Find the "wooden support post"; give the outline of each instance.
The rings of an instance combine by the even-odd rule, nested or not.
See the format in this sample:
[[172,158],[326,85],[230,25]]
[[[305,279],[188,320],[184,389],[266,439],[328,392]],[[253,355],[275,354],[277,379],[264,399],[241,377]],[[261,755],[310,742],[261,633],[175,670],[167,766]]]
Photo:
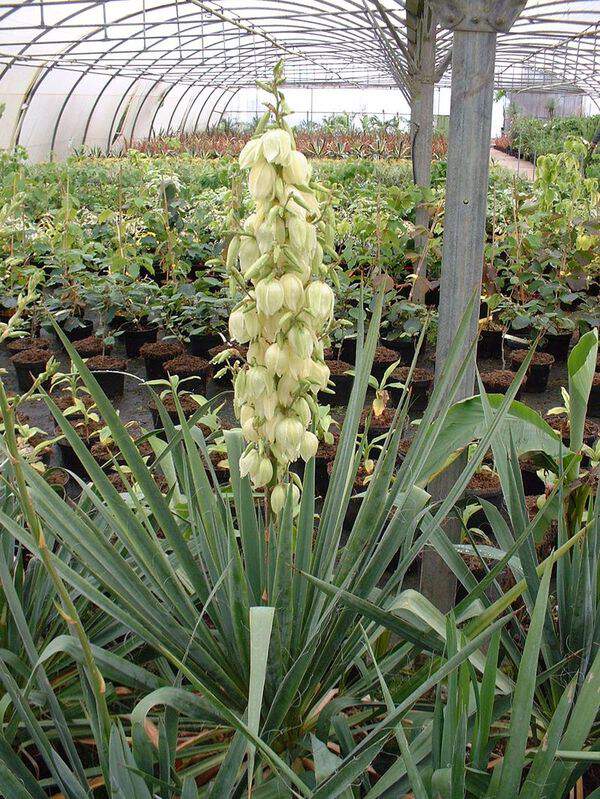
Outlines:
[[[467,305],[474,292],[481,291],[488,184],[496,40],[497,30],[508,30],[525,4],[514,0],[452,0],[431,0],[443,25],[454,30],[452,65],[452,80],[443,251],[436,358],[436,375],[440,374]],[[456,578],[435,550],[427,549],[424,554],[421,576],[421,591],[442,611],[447,611],[455,602]],[[465,464],[460,460],[433,482],[429,489],[434,500],[444,499]],[[459,400],[473,395],[476,362],[474,352],[457,396]],[[462,345],[465,356],[471,342],[476,338],[479,310],[478,304],[471,319],[469,340]],[[445,531],[451,541],[457,541],[460,534],[459,520],[449,518],[445,524]]]

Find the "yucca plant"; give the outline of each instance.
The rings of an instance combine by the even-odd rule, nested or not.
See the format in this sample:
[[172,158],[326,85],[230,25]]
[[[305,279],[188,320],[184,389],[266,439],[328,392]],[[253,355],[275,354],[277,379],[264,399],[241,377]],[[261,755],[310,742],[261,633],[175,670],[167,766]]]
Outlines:
[[[77,506],[71,507],[13,452],[9,424],[5,445],[14,457],[6,473],[17,506],[0,512],[2,528],[41,561],[61,604],[61,617],[72,636],[60,636],[38,655],[44,661],[63,649],[78,663],[82,704],[96,746],[95,756],[82,765],[76,747],[57,749],[7,662],[2,678],[11,701],[12,740],[34,740],[49,783],[68,797],[91,796],[90,784],[99,785],[111,797],[237,796],[249,785],[255,796],[306,796],[369,795],[369,766],[385,767],[381,753],[405,711],[465,663],[481,677],[487,665],[481,645],[513,619],[501,615],[528,586],[521,580],[509,596],[491,605],[482,587],[470,584],[471,611],[489,605],[487,611],[449,641],[444,619],[416,591],[402,590],[405,573],[426,543],[452,550],[439,527],[514,409],[511,403],[528,363],[524,363],[514,387],[497,407],[483,407],[480,444],[458,482],[440,507],[431,507],[420,483],[428,478],[427,470],[450,460],[461,436],[474,434],[469,412],[462,434],[447,437],[451,403],[464,370],[454,348],[406,459],[396,474],[396,455],[409,397],[406,393],[348,538],[342,543],[343,522],[360,456],[354,445],[378,335],[381,295],[365,343],[361,316],[356,376],[326,500],[315,518],[314,461],[307,463],[300,512],[294,521],[290,496],[279,521],[266,525],[262,502],[236,468],[243,446],[239,431],[226,431],[232,493],[218,489],[195,417],[175,428],[165,411],[160,412],[168,442],[156,442],[158,461],[171,486],[163,496],[114,409],[66,338],[65,344],[127,464],[125,479],[134,479],[143,494],[119,495],[50,398],[48,405],[91,477]],[[107,680],[127,686],[140,700],[129,718],[120,719],[111,704]],[[83,602],[114,627],[115,637],[96,645],[77,603]],[[22,796],[37,796],[15,756],[6,759],[3,788],[23,783]],[[382,678],[392,682],[395,707],[391,727],[379,694]],[[48,703],[51,726],[73,738],[61,717],[62,707]],[[525,442],[552,433],[521,419]],[[494,682],[501,696],[509,697],[514,685],[499,671]],[[505,565],[532,532],[527,531],[505,554]],[[560,547],[561,556],[581,539],[579,531]],[[0,390],[1,409],[10,418],[6,397]],[[125,639],[132,650],[120,650],[117,644]],[[326,746],[332,740],[342,760]],[[457,341],[465,334],[467,314]]]

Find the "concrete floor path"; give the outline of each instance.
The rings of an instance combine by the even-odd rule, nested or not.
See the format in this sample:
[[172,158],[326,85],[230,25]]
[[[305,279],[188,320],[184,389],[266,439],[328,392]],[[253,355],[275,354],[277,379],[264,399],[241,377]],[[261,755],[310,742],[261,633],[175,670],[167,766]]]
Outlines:
[[519,176],[533,180],[535,169],[533,163],[522,159],[520,160],[508,154],[491,147],[490,156],[492,163],[496,163],[518,174]]

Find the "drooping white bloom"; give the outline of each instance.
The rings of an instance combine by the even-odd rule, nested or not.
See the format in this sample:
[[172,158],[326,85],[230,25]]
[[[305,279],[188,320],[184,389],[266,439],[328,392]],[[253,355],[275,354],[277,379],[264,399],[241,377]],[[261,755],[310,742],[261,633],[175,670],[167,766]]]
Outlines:
[[261,156],[261,138],[254,138],[247,142],[245,146],[242,149],[239,156],[239,166],[243,169],[254,166],[255,164]]
[[316,455],[319,445],[319,441],[316,435],[310,431],[305,431],[300,448],[300,452],[302,459],[306,462]]
[[310,166],[304,154],[295,150],[291,154],[288,163],[283,170],[283,179],[287,184],[303,185],[307,185],[310,178]]
[[248,187],[251,194],[256,201],[265,200],[272,197],[277,176],[275,169],[271,164],[264,161],[259,161],[250,171]]
[[261,138],[262,144],[262,153],[268,162],[285,166],[289,163],[292,150],[292,144],[290,136],[287,132],[278,128],[267,131]]
[[304,287],[299,277],[293,273],[285,273],[280,279],[280,283],[283,289],[284,295],[284,303],[287,308],[294,312],[298,312],[303,307],[304,301]]
[[284,294],[282,286],[278,280],[265,278],[258,283],[255,288],[256,306],[258,311],[270,316],[276,313],[282,307],[284,300]]
[[307,304],[313,314],[320,320],[325,320],[329,318],[333,311],[334,302],[335,298],[332,289],[325,283],[321,281],[316,281],[311,283],[307,290]]

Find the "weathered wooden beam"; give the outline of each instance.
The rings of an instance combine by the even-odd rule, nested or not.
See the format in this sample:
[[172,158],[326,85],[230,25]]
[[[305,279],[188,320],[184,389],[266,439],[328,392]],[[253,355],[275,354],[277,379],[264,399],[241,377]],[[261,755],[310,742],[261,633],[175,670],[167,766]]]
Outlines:
[[[469,301],[475,292],[481,292],[489,170],[489,151],[491,132],[495,58],[497,31],[510,28],[525,3],[520,0],[430,0],[442,24],[453,29],[451,105],[449,131],[443,251],[436,358],[436,376],[440,374]],[[456,584],[454,575],[437,553],[430,549],[424,553],[421,577],[421,591],[442,611],[447,611],[454,603]],[[461,459],[433,482],[429,489],[434,500],[444,499],[465,464]],[[458,392],[457,400],[473,395],[476,364],[474,351]],[[478,303],[471,318],[469,338],[462,344],[465,357],[477,335],[479,308]],[[459,541],[460,525],[457,519],[448,519],[444,528],[451,541]]]

